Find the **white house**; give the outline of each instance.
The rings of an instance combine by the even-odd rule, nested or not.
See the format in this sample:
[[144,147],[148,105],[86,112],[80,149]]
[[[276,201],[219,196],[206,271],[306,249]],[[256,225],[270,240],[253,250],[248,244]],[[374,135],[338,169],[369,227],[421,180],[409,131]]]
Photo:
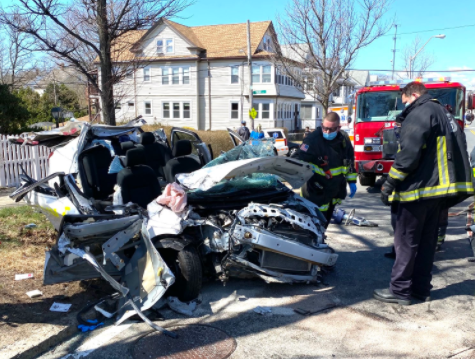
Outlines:
[[[132,64],[137,70],[114,87],[117,121],[122,122],[142,114],[149,123],[161,123],[165,125],[184,126],[200,129],[220,129],[239,126],[242,119],[249,121],[249,68],[247,60],[247,23],[188,27],[166,19],[162,19],[148,30],[140,30],[128,35],[131,45],[125,52],[121,51],[114,60],[115,66],[127,66]],[[275,31],[271,21],[250,23],[252,63],[252,86],[254,107],[257,111],[256,124],[261,123],[263,127],[286,127],[290,130],[294,129],[304,94],[287,76],[280,74],[272,63],[271,56],[278,44],[274,44]]]

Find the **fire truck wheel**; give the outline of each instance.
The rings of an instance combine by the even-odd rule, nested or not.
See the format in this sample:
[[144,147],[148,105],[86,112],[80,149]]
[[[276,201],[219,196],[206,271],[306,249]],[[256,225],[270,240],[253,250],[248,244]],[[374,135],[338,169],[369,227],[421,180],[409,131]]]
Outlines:
[[359,176],[359,180],[361,185],[364,186],[375,186],[376,176],[375,174],[368,174],[360,173]]

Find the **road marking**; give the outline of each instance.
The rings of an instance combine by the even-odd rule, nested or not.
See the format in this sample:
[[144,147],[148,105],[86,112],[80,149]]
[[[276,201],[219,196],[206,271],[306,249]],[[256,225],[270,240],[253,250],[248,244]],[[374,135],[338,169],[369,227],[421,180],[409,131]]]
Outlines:
[[87,341],[74,351],[74,353],[64,356],[60,359],[77,359],[86,357],[90,354],[95,350],[99,348],[105,344],[123,331],[129,328],[133,323],[128,324],[124,324],[117,326],[113,326],[107,329],[98,335],[93,337]]
[[475,136],[475,131],[474,130],[470,130],[470,133],[471,131],[473,135],[474,134]]

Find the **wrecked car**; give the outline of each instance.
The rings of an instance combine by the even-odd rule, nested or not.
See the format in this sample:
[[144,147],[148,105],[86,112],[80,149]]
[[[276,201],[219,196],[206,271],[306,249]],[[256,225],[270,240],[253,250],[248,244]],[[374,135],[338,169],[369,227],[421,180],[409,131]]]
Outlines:
[[[102,277],[110,283],[122,296],[118,312],[118,322],[152,307],[166,292],[186,301],[196,298],[200,292],[203,275],[218,278],[225,283],[232,276],[258,277],[268,282],[291,283],[309,283],[318,281],[322,267],[335,265],[338,256],[324,241],[324,218],[317,206],[294,193],[291,188],[300,188],[313,174],[311,166],[298,160],[275,156],[273,139],[243,143],[213,160],[210,149],[193,131],[177,128],[171,130],[170,142],[163,131],[145,132],[135,123],[116,127],[85,124],[81,125],[80,133],[66,141],[55,140],[55,150],[50,159],[50,175],[40,180],[33,179],[25,173],[21,175],[22,185],[10,196],[17,201],[22,200],[44,212],[58,232],[56,244],[45,254],[44,283],[49,284]],[[180,193],[182,204],[178,209],[163,204],[161,200],[164,189],[169,193],[171,186]],[[36,133],[28,145],[41,144],[41,133]]]

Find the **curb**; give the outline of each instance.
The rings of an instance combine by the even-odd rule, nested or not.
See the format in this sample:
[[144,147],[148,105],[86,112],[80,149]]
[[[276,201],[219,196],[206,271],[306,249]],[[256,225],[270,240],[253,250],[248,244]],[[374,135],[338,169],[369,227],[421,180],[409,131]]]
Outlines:
[[14,359],[33,359],[37,357],[45,352],[49,349],[55,346],[68,339],[78,332],[76,325],[70,325],[65,328],[56,334],[50,337],[39,343],[33,347],[28,349],[10,358]]

